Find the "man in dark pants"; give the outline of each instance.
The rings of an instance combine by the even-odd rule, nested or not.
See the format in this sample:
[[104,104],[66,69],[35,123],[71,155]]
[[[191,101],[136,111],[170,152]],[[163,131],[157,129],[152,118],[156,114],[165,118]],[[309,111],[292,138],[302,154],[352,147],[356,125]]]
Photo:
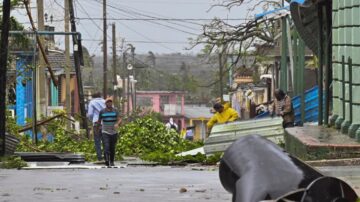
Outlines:
[[100,111],[99,117],[99,121],[102,125],[102,136],[103,140],[104,154],[105,162],[106,166],[114,166],[115,153],[115,149],[117,141],[118,135],[117,130],[121,122],[120,115],[117,109],[113,108],[113,105],[112,98],[107,98],[105,102],[106,108]]
[[89,102],[88,109],[87,117],[90,119],[93,124],[93,132],[95,148],[97,156],[97,161],[102,161],[102,153],[101,144],[102,138],[100,126],[99,121],[98,123],[99,115],[100,111],[106,107],[105,105],[105,101],[101,96],[101,94],[102,93],[98,92],[93,94],[93,99]]

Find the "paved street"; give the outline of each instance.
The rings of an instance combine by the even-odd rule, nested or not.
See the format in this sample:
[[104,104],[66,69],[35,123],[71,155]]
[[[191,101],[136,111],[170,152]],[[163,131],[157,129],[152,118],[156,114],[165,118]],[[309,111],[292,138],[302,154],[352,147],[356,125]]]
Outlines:
[[[179,167],[175,168],[167,167],[129,167],[125,168],[111,168],[87,170],[88,169],[62,170],[0,170],[0,202],[48,201],[46,202],[55,201],[117,201],[136,202],[145,201],[149,202],[154,201],[195,201],[199,202],[204,201],[209,202],[230,201],[232,196],[225,191],[220,183],[217,170],[205,170],[201,171],[186,167]],[[182,187],[186,189],[186,192],[181,192]]]
[[[83,169],[62,169],[28,170],[0,170],[0,202],[47,201],[51,202],[70,201],[117,201],[136,202],[145,201],[149,202],[178,201],[214,202],[227,201],[231,201],[231,195],[224,190],[218,178],[218,170],[213,168],[205,167],[198,168],[186,167],[127,167],[125,168]],[[337,177],[347,181],[360,195],[360,173],[358,165],[357,166],[321,167],[319,168],[323,174]]]

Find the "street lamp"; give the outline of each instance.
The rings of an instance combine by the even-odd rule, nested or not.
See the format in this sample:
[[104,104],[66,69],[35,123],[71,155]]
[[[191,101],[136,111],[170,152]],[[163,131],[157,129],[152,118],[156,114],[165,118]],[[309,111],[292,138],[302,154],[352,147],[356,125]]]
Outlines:
[[[129,115],[129,111],[130,107],[129,103],[130,97],[129,90],[130,92],[129,86],[130,88],[130,71],[132,71],[133,75],[132,77],[134,78],[135,76],[134,65],[135,57],[134,59],[135,51],[135,47],[131,44],[127,44],[128,47],[123,51],[123,56],[124,66],[124,70],[126,67],[128,80],[127,83],[127,90],[126,94],[127,98],[127,115]],[[126,56],[126,52],[129,50],[131,50],[131,60],[132,60],[130,64],[127,64]],[[133,109],[135,107],[136,109],[136,94],[132,100],[133,106],[132,104]],[[136,93],[135,86],[134,88],[134,92]],[[133,93],[133,90],[132,91]]]

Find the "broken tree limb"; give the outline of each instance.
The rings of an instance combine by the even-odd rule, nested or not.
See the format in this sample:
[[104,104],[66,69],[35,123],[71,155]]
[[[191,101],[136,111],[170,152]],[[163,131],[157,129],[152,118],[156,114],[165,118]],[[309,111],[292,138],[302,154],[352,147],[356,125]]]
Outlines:
[[[53,72],[49,61],[46,55],[46,53],[42,43],[38,34],[35,34],[36,36],[37,41],[38,45],[48,69],[49,72],[54,85],[56,87],[58,86],[58,82]],[[31,13],[29,6],[29,0],[23,0],[24,4],[26,8],[27,14],[33,30],[35,33],[37,30],[37,28],[35,26]]]
[[[57,118],[64,117],[64,114],[59,114],[54,116],[53,116],[44,120],[38,121],[36,124],[36,126],[39,126],[47,123]],[[29,124],[25,126],[21,129],[17,131],[20,133],[28,130],[29,130],[33,128],[32,124]]]

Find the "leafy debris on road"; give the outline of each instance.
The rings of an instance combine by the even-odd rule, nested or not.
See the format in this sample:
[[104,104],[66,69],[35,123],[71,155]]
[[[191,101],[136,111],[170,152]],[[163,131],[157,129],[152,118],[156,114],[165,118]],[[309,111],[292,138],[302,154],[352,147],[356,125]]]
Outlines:
[[207,157],[203,154],[199,153],[195,155],[176,156],[176,154],[186,151],[192,150],[203,146],[203,142],[191,142],[180,137],[180,135],[173,130],[168,130],[162,122],[158,121],[150,116],[145,116],[147,117],[139,118],[121,127],[119,131],[120,136],[118,146],[116,150],[117,155],[132,156],[137,156],[146,161],[157,162],[161,164],[173,164],[192,163],[215,164],[219,161],[221,154],[217,154],[213,156]]
[[27,166],[27,163],[20,158],[21,157],[15,156],[8,156],[10,157],[5,157],[0,159],[0,168],[8,169],[12,169],[16,168],[19,169]]

